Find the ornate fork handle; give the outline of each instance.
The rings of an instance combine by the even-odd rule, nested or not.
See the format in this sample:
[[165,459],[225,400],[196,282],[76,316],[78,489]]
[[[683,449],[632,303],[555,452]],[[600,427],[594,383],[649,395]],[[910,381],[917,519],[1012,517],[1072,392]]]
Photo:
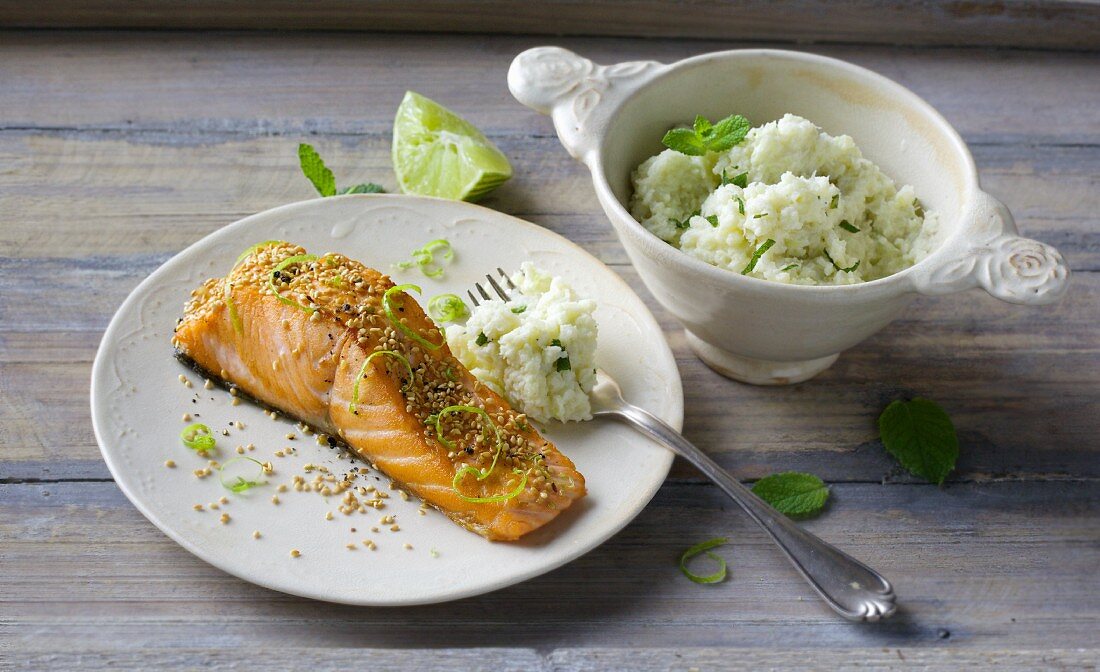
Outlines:
[[626,422],[688,460],[747,512],[774,540],[802,575],[832,608],[847,619],[873,621],[890,616],[895,610],[895,596],[891,584],[874,570],[798,526],[759,498],[700,450],[664,422],[646,411],[624,401],[616,383],[600,370],[597,387],[593,392],[596,409],[593,417],[612,417]]

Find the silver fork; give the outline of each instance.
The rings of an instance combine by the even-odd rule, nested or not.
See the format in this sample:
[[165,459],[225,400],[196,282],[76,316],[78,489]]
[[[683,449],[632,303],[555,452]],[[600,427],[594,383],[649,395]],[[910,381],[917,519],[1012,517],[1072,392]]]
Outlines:
[[[625,401],[619,386],[611,376],[601,369],[597,369],[597,381],[591,393],[594,418],[612,418],[625,422],[687,460],[719,487],[768,533],[800,573],[831,608],[844,617],[856,621],[875,621],[892,615],[896,608],[894,591],[889,581],[869,567],[805,530],[762,500],[666,423],[650,413]],[[499,298],[505,301],[511,300],[503,285],[511,289],[515,287],[505,272],[497,267],[504,285],[490,274],[485,275],[488,284]],[[493,298],[479,282],[467,294],[476,306]]]

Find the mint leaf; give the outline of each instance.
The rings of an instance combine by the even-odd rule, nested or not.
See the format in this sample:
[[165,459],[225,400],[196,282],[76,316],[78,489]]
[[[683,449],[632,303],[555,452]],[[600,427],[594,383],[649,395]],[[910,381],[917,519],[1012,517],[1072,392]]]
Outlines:
[[769,238],[756,249],[747,265],[741,272],[742,275],[746,275],[754,270],[759,260],[765,252],[773,246],[776,241]]
[[744,117],[740,115],[732,115],[715,123],[708,136],[707,149],[717,152],[727,150],[742,142],[751,128],[750,122]]
[[694,122],[693,127],[694,133],[700,138],[704,137],[712,128],[711,122],[701,115],[697,115]]
[[831,256],[826,249],[823,249],[824,256],[829,260],[838,272],[844,272],[849,273],[855,271],[859,266],[861,260],[857,260],[852,266],[845,268],[839,266]]
[[672,129],[666,133],[662,141],[667,147],[686,155],[699,156],[709,152],[718,152],[727,150],[743,141],[751,127],[747,119],[740,115],[731,115],[714,124],[701,115],[697,115],[691,129],[683,128]]
[[954,427],[950,419],[940,406],[929,400],[917,397],[909,401],[897,400],[888,405],[878,419],[881,438],[887,451],[897,459],[911,473],[941,486],[947,475],[954,469],[959,452],[959,445]]
[[732,178],[729,179],[724,169],[721,176],[721,185],[723,186],[728,184],[732,184],[743,189],[747,188],[748,184],[748,175],[746,171]]
[[385,193],[384,188],[380,185],[373,183],[364,183],[344,188],[337,193],[342,194],[366,194]]
[[314,148],[310,144],[300,143],[298,149],[301,171],[310,181],[321,196],[326,197],[336,195],[336,185],[333,173],[326,166],[324,162]]
[[700,156],[706,154],[706,146],[694,131],[690,129],[680,128],[669,130],[662,139],[662,143],[669,148],[686,155],[695,156]]
[[684,230],[690,228],[690,221],[692,218],[701,214],[700,210],[697,209],[689,215],[682,221],[671,218],[669,220],[677,229]]
[[718,215],[710,215],[705,217],[706,221],[711,224],[712,227],[717,228],[719,225]]
[[823,507],[829,495],[829,489],[820,478],[812,474],[796,472],[786,472],[768,476],[759,480],[752,488],[753,493],[782,513],[794,517],[803,517],[817,514]]
[[481,331],[476,338],[475,343],[479,346],[484,346],[489,342],[489,338]]

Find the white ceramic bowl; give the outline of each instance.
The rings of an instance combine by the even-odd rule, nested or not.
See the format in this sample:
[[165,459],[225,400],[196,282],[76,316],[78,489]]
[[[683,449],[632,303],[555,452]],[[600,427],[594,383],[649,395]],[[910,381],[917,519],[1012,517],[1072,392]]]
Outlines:
[[[1065,291],[1070,273],[1061,255],[1048,245],[1018,236],[1014,220],[1004,205],[980,189],[973,159],[958,133],[927,103],[894,81],[846,62],[801,52],[755,49],[704,54],[669,65],[646,61],[601,66],[559,47],[539,47],[517,55],[508,74],[509,89],[520,102],[552,117],[560,140],[571,155],[589,166],[598,198],[649,291],[685,326],[691,347],[709,366],[732,378],[758,384],[783,384],[804,381],[831,365],[841,353],[884,327],[918,294],[946,294],[980,286],[995,297],[1012,303],[1041,304],[1056,301]],[[791,113],[806,117],[831,134],[850,134],[866,156],[900,184],[912,184],[926,209],[936,211],[941,219],[938,247],[926,259],[892,276],[853,286],[796,286],[752,278],[714,267],[674,248],[645,229],[628,213],[631,171],[643,160],[659,152],[664,132],[701,114],[718,119],[732,113],[741,113],[757,124]]]

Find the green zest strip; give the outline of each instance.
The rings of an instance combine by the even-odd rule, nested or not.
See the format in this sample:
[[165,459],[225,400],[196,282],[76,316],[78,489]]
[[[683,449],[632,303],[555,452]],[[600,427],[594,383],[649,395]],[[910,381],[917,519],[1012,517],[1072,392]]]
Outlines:
[[458,483],[468,472],[477,475],[477,480],[482,480],[488,476],[488,472],[483,473],[474,467],[467,465],[458,471],[453,479],[452,486],[458,496],[465,501],[476,503],[495,503],[509,500],[519,495],[525,487],[527,480],[526,473],[519,469],[512,469],[513,473],[521,476],[521,481],[513,490],[505,494],[486,497],[470,497],[461,493],[458,489]]
[[363,378],[371,361],[376,357],[384,355],[392,357],[403,363],[408,371],[409,377],[408,381],[402,386],[401,391],[405,392],[411,384],[414,376],[412,367],[408,359],[396,351],[388,350],[374,351],[364,361],[354,383],[352,393],[352,400],[349,404],[348,409],[351,413],[356,413],[356,406],[359,400],[359,390],[360,382]]
[[278,240],[268,240],[251,246],[239,255],[224,282],[224,298],[227,305],[231,322],[234,329],[238,334],[243,333],[243,325],[231,296],[232,288],[229,277],[244,260],[253,253],[261,249],[274,244],[278,244],[282,242]]
[[302,255],[295,255],[288,258],[279,263],[273,270],[268,281],[269,287],[280,301],[285,304],[297,307],[308,313],[312,313],[316,310],[302,305],[297,302],[282,295],[275,284],[275,279],[276,275],[290,266],[301,263],[307,263],[317,260],[317,255],[304,254]]
[[435,262],[434,254],[438,251],[442,251],[442,259],[449,262],[453,259],[454,253],[450,242],[445,239],[437,239],[427,243],[422,247],[411,252],[412,261],[407,261],[396,264],[397,268],[406,269],[418,266],[424,275],[431,278],[440,278],[444,272],[443,268]]
[[846,220],[842,220],[839,225],[839,227],[849,232],[854,233],[859,233],[860,229],[852,224]]
[[230,464],[240,461],[249,461],[254,463],[259,466],[261,476],[265,470],[263,463],[246,456],[240,456],[229,460],[219,467],[219,479],[224,487],[236,493],[240,493],[265,483],[264,481],[252,480],[247,480],[241,476],[237,476],[235,481],[229,482],[225,481],[224,471]]
[[775,244],[774,240],[769,238],[756,249],[747,265],[741,272],[742,275],[746,275],[754,270],[759,260],[765,252]]
[[470,312],[467,306],[461,298],[457,295],[448,293],[436,296],[431,299],[428,304],[428,314],[437,322],[455,322],[469,316]]
[[[686,550],[681,557],[679,566],[682,573],[691,581],[702,584],[709,584],[721,582],[727,576],[727,566],[725,560],[721,557],[709,551],[714,548],[728,543],[728,538],[714,538],[695,545]],[[707,557],[717,562],[719,566],[718,572],[708,575],[696,575],[687,568],[688,560],[704,552]]]
[[519,495],[526,486],[527,478],[526,473],[519,469],[512,469],[513,473],[521,476],[520,483],[511,491],[504,494],[486,497],[472,497],[462,494],[458,487],[463,478],[468,474],[474,474],[476,481],[483,481],[494,471],[504,447],[504,441],[499,429],[488,414],[482,409],[477,407],[464,405],[447,406],[433,417],[436,427],[437,439],[448,448],[453,448],[455,444],[444,437],[440,424],[445,416],[452,413],[465,412],[473,413],[481,416],[492,431],[496,440],[496,449],[493,460],[489,467],[482,471],[471,465],[466,465],[457,471],[452,481],[452,488],[459,497],[465,501],[476,503],[496,503],[509,500]]
[[397,317],[392,306],[392,294],[410,289],[414,290],[418,293],[423,292],[419,286],[412,284],[402,284],[390,288],[384,293],[382,301],[384,312],[387,317],[397,329],[403,332],[410,338],[421,345],[430,350],[436,350],[442,347],[445,340],[441,332],[441,343],[437,344],[432,343],[417,333]]
[[833,259],[829,254],[827,250],[823,249],[823,253],[830,262],[835,267],[838,272],[842,272],[849,273],[854,271],[858,268],[860,264],[860,260],[857,260],[852,266],[845,268],[840,267]]
[[205,452],[214,449],[216,445],[216,440],[211,434],[210,428],[204,424],[200,423],[196,423],[186,427],[180,434],[180,438],[184,445],[193,450],[200,452]]

